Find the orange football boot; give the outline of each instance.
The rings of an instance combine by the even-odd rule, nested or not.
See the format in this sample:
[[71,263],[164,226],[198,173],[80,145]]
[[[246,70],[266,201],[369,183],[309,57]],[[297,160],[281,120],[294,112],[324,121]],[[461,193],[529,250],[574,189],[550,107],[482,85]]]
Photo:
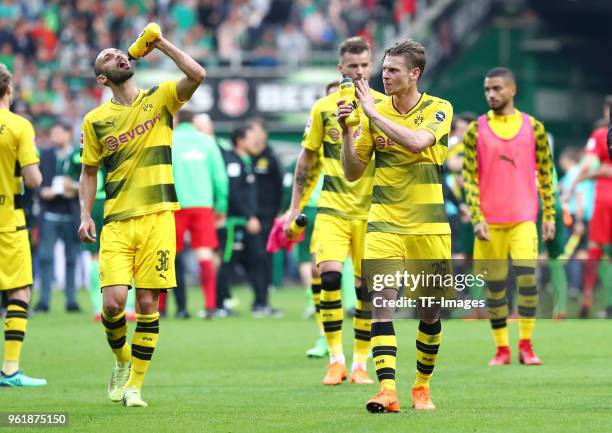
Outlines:
[[412,397],[413,407],[417,410],[434,410],[435,406],[431,400],[431,397],[428,388],[421,386],[412,389]]
[[325,385],[338,385],[342,383],[347,377],[347,371],[345,365],[338,362],[328,364],[327,368],[328,370],[324,378],[322,383]]
[[400,412],[400,407],[399,402],[397,398],[397,391],[388,389],[382,389],[372,398],[366,403],[366,409],[371,413],[395,413]]
[[354,384],[370,384],[374,383],[372,379],[370,378],[365,370],[360,368],[357,368],[352,372],[350,376],[349,383]]

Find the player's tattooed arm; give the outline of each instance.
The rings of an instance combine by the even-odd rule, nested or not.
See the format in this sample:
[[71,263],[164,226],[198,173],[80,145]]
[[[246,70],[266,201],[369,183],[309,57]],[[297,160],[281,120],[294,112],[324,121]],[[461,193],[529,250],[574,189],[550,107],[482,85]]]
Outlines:
[[303,208],[308,200],[317,182],[321,168],[321,159],[318,152],[306,148],[302,148],[295,168],[291,202],[290,207],[285,216],[285,220],[284,231],[287,236],[289,233],[291,223]]
[[299,156],[294,175],[294,181],[291,205],[291,209],[300,210],[308,200],[320,174],[321,164],[319,153],[310,149],[302,148]]

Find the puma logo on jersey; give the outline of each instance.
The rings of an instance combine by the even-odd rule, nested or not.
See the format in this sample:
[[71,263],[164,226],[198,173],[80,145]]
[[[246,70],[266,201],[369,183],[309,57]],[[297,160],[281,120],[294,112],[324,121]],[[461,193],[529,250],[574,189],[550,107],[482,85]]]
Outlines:
[[502,154],[499,156],[500,160],[508,162],[514,166],[516,169],[517,167],[514,158],[512,158],[508,156]]

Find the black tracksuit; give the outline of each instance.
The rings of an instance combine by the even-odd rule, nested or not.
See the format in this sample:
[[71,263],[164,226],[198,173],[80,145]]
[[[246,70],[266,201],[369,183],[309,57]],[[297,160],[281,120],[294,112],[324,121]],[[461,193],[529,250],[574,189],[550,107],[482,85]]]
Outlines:
[[[282,188],[283,174],[275,155],[271,148],[267,146],[259,155],[253,157],[253,171],[255,175],[257,188],[257,210],[256,215],[261,222],[262,228],[260,235],[263,243],[265,245],[273,225],[274,220],[281,210],[282,196],[283,192]],[[264,252],[266,259],[266,283],[269,287],[272,282],[272,254]]]
[[245,224],[249,218],[257,215],[257,188],[250,164],[245,162],[234,150],[223,152],[229,184],[229,194],[227,220],[226,226],[218,231],[219,240],[222,263],[218,273],[217,290],[217,307],[222,309],[224,300],[230,298],[229,284],[231,276],[234,272],[235,264],[239,263],[243,265],[248,279],[253,288],[255,296],[253,306],[264,307],[268,305],[268,290],[265,269],[262,265],[265,261],[265,246],[259,233],[254,235],[246,233]]

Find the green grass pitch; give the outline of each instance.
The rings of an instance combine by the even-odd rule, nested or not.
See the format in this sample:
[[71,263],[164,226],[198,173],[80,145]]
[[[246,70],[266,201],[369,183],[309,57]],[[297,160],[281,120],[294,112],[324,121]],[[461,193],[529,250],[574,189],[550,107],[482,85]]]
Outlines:
[[[319,383],[324,375],[326,360],[307,359],[303,352],[313,344],[317,333],[314,321],[301,319],[305,296],[299,289],[285,289],[273,293],[274,304],[287,312],[287,318],[253,320],[246,311],[252,294],[245,290],[236,291],[241,301],[242,316],[237,318],[178,321],[171,318],[161,321],[159,344],[146,380],[143,395],[150,407],[129,409],[107,400],[106,387],[113,361],[101,324],[93,322],[88,314],[67,315],[60,310],[63,296],[55,294],[53,313],[33,317],[30,321],[21,365],[30,375],[47,378],[49,385],[41,389],[0,389],[0,411],[64,411],[69,413],[70,425],[53,431],[90,432],[250,432],[355,432],[521,432],[612,432],[612,345],[611,322],[602,320],[555,322],[551,320],[538,320],[533,346],[545,363],[540,367],[519,366],[513,351],[513,364],[507,367],[490,368],[486,365],[494,350],[487,322],[446,321],[443,325],[443,339],[432,383],[432,395],[438,409],[428,413],[415,413],[409,406],[409,390],[414,377],[416,321],[395,322],[398,339],[398,383],[402,413],[370,415],[365,411],[365,402],[377,389],[377,385],[361,386],[345,384],[335,387],[325,387]],[[351,356],[351,323],[345,320],[345,352],[349,361]],[[196,290],[190,290],[191,311],[195,312],[202,296]],[[516,347],[518,329],[516,324],[510,324],[512,349]],[[22,427],[12,431],[29,431]],[[82,292],[82,305],[87,304]],[[370,361],[370,374],[375,377]]]

